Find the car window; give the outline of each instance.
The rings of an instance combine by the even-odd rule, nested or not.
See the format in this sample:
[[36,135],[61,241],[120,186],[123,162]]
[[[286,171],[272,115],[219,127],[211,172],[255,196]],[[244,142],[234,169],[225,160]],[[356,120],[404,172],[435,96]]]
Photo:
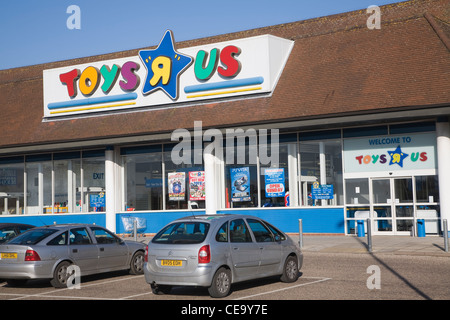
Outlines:
[[286,236],[280,231],[276,228],[270,224],[268,222],[264,221],[265,225],[267,225],[267,226],[272,232],[275,236],[279,236],[280,240],[282,241],[286,240]]
[[272,234],[267,227],[262,224],[259,220],[251,219],[247,219],[247,221],[252,231],[255,238],[256,242],[274,242],[274,238]]
[[57,236],[53,239],[48,242],[47,245],[67,245],[68,233],[67,231]]
[[152,243],[179,244],[192,244],[199,243],[203,242],[207,235],[210,226],[209,223],[199,222],[176,222],[169,225],[164,228],[152,239]]
[[16,231],[13,225],[9,227],[6,227],[0,230],[0,243],[2,243],[11,239],[17,235]]
[[36,244],[49,236],[57,231],[56,229],[44,228],[40,228],[36,229],[33,229],[21,234],[9,241],[8,240],[8,244],[31,245]]
[[247,227],[243,219],[237,219],[230,222],[230,241],[233,242],[252,242],[251,236]]
[[70,235],[69,237],[71,246],[72,245],[82,245],[91,244],[92,242],[90,237],[86,229],[84,228],[76,228],[70,230]]
[[97,243],[102,244],[111,244],[119,242],[119,239],[115,236],[106,230],[102,228],[96,227],[91,227],[91,230],[94,234],[95,240],[96,238]]
[[216,241],[221,242],[228,242],[228,221],[221,226],[216,235]]

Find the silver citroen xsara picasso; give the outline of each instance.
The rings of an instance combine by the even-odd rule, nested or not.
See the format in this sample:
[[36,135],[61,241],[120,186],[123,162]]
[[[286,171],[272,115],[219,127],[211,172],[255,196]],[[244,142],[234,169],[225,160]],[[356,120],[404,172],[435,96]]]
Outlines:
[[298,279],[303,260],[302,252],[295,242],[282,232],[270,224],[256,217],[244,215],[229,215],[208,215],[192,216],[176,220],[162,228],[149,243],[146,250],[144,268],[145,279],[151,286],[153,293],[157,294],[168,293],[173,286],[196,286],[207,287],[210,295],[217,298],[224,297],[230,294],[231,284],[241,281],[279,275],[282,282],[294,282]]

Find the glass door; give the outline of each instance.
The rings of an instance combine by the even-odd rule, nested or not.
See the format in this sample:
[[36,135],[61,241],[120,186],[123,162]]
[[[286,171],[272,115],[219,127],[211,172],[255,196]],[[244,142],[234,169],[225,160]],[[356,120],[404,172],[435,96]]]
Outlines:
[[414,224],[414,207],[413,182],[411,177],[403,177],[401,178],[388,178],[372,179],[372,203],[371,210],[373,222],[373,231],[377,234],[410,234]]
[[385,234],[389,233],[393,233],[393,215],[391,179],[390,178],[386,179],[372,179],[372,209],[373,229],[375,233],[381,233]]
[[413,186],[413,182],[412,178],[408,177],[406,178],[394,178],[393,181],[394,196],[395,216],[395,230],[396,234],[410,234],[414,224],[414,201]]

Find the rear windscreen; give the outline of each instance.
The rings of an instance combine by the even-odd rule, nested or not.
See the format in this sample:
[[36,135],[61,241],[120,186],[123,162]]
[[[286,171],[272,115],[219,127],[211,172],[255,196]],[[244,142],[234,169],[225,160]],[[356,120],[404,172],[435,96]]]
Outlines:
[[164,228],[152,239],[152,243],[177,244],[194,244],[203,242],[207,235],[209,228],[209,223],[199,222],[176,222],[169,225]]
[[27,245],[32,245],[36,244],[55,232],[58,231],[55,229],[44,228],[42,229],[33,229],[24,233],[21,234],[9,241],[8,244]]

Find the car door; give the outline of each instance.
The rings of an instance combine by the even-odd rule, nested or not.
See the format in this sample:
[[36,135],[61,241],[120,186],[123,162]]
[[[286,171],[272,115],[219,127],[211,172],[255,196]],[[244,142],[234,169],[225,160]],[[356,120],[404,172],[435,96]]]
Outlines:
[[103,271],[122,269],[128,268],[128,248],[126,244],[119,238],[114,235],[107,230],[103,228],[99,227],[91,227],[92,234],[96,240],[98,248],[98,268]]
[[82,275],[89,273],[95,273],[97,269],[98,253],[98,249],[96,244],[92,240],[87,229],[84,227],[79,227],[70,229],[69,234],[69,256],[75,264],[80,268]]
[[256,242],[260,251],[260,265],[259,272],[261,275],[265,275],[276,274],[280,267],[282,256],[282,250],[280,242],[275,241],[275,238],[271,231],[259,220],[255,219],[247,219],[247,222],[252,232]]
[[260,258],[260,250],[257,244],[253,240],[247,225],[243,219],[236,219],[231,221],[230,222],[230,252],[236,279],[238,281],[257,277]]

